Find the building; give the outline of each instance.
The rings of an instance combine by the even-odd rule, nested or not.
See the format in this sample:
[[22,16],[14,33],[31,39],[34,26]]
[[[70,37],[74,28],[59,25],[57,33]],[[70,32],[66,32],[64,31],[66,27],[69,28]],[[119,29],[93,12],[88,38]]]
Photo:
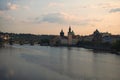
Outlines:
[[83,41],[90,42],[92,41],[94,36],[93,35],[89,35],[87,36],[83,36],[81,40],[79,41]]
[[118,35],[108,35],[110,36],[105,36],[102,38],[102,42],[105,43],[111,43],[111,44],[116,42],[116,41],[120,40],[120,36]]
[[110,33],[106,32],[103,33],[99,32],[100,31],[96,29],[93,33],[92,35],[84,36],[82,39],[83,41],[94,42],[100,43],[98,42],[103,43],[110,43],[110,44],[114,43],[118,40],[120,40],[120,36],[118,35],[111,35]]
[[68,45],[72,45],[73,41],[74,31],[70,29],[72,28],[70,27],[69,26],[68,37]]
[[68,34],[67,36],[64,36],[64,33],[63,28],[60,32],[60,36],[55,37],[55,38],[50,41],[51,45],[54,45],[52,46],[57,45],[70,45],[70,46],[72,45],[76,45],[79,39],[79,38],[80,37],[75,35],[73,30],[72,30],[70,26],[69,25]]
[[60,36],[63,37],[64,37],[64,35],[63,28],[60,33]]
[[102,42],[105,43],[112,43],[112,38],[110,33],[106,32],[105,33],[101,33],[102,35]]
[[10,38],[9,34],[0,34],[0,38],[2,38],[4,40],[9,40]]
[[93,34],[86,36],[84,36],[80,37],[79,35],[75,35],[74,31],[72,30],[70,26],[69,25],[68,33],[66,37],[64,34],[63,28],[60,32],[60,35],[53,38],[50,42],[50,44],[54,46],[54,45],[61,46],[67,46],[65,45],[70,46],[74,46],[75,45],[80,41],[90,42],[99,43],[111,43],[111,44],[117,41],[118,40],[120,40],[120,36],[118,35],[111,35],[111,34],[107,32],[103,33],[100,32],[96,29],[93,33]]
[[64,33],[63,28],[60,33],[59,42],[60,40],[60,45],[67,45],[68,41],[68,39],[65,35],[64,37]]
[[102,40],[102,34],[96,29],[97,30],[93,32],[93,37],[92,41],[95,42],[101,42]]

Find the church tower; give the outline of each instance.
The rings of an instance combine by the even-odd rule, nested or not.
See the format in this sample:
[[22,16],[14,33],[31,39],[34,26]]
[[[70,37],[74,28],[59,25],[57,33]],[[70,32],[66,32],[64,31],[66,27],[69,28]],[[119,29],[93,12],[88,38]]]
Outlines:
[[64,37],[64,35],[63,28],[60,33],[60,36],[63,37]]
[[102,36],[100,32],[96,29],[96,31],[94,31],[93,36],[93,41],[96,42],[101,42],[102,40]]
[[69,32],[67,33],[71,33],[71,26],[69,26]]
[[71,30],[71,26],[69,26],[68,37],[68,45],[72,45],[72,35],[73,35]]

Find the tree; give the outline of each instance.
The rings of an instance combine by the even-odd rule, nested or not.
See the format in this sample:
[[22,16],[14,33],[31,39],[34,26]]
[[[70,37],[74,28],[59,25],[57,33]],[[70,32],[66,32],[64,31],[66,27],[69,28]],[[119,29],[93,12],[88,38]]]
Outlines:
[[29,41],[30,45],[34,45],[34,41],[30,41],[30,43]]
[[120,51],[120,40],[116,41],[114,44],[113,42],[112,49],[113,49],[117,51]]
[[24,44],[22,40],[20,40],[19,43],[21,45],[23,45]]
[[4,43],[2,38],[0,38],[0,47],[4,46],[3,45],[3,43]]
[[40,43],[39,41],[40,45],[49,45],[49,39],[41,39]]
[[9,44],[12,45],[13,45],[13,41],[14,42],[12,38],[9,39]]

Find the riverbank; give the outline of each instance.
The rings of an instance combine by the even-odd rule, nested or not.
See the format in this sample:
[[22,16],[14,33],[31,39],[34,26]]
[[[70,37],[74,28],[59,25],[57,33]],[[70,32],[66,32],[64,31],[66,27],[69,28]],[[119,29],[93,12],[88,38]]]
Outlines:
[[[107,46],[97,45],[95,46],[91,45],[87,46],[89,45],[58,45],[54,46],[50,46],[53,47],[75,47],[88,49],[92,49],[93,51],[100,52],[108,52],[114,54],[120,55],[120,51],[118,51],[114,49],[111,48],[111,46]],[[48,46],[49,46],[49,45],[48,44]]]
[[97,51],[100,52],[108,52],[114,54],[120,55],[120,51],[118,51],[114,49],[111,48],[111,46],[89,46],[86,45],[82,46],[76,46],[82,48],[91,49],[97,52]]
[[[77,47],[78,48],[92,49],[93,51],[95,51],[95,52],[108,52],[114,54],[120,55],[120,51],[117,51],[117,50],[111,48],[111,46],[98,46],[96,45],[96,46],[93,46],[93,45],[56,45],[56,46],[51,46],[51,45],[40,45],[38,44],[39,46],[50,46],[50,47]],[[0,46],[1,49],[3,47],[3,48],[7,46],[10,46],[9,44],[4,44],[3,46]],[[34,45],[31,45],[29,44],[29,46],[34,46],[35,44]],[[16,44],[13,44],[13,45],[16,45]],[[23,45],[26,45],[26,44],[23,44]],[[22,46],[21,44],[20,46]],[[18,44],[17,44],[18,45]],[[28,45],[28,44],[27,44]],[[12,46],[12,45],[11,46]]]

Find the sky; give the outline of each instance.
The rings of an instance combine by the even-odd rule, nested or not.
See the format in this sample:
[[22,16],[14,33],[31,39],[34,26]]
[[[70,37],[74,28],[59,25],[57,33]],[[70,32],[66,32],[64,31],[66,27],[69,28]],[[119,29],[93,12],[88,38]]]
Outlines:
[[68,31],[68,29],[70,25],[72,29],[76,35],[87,35],[91,34],[97,29],[101,32],[108,32],[114,34],[120,34],[120,0],[0,0],[0,31],[4,32],[21,33],[41,34],[46,34],[50,35],[51,34],[58,35],[62,28],[66,36]]

